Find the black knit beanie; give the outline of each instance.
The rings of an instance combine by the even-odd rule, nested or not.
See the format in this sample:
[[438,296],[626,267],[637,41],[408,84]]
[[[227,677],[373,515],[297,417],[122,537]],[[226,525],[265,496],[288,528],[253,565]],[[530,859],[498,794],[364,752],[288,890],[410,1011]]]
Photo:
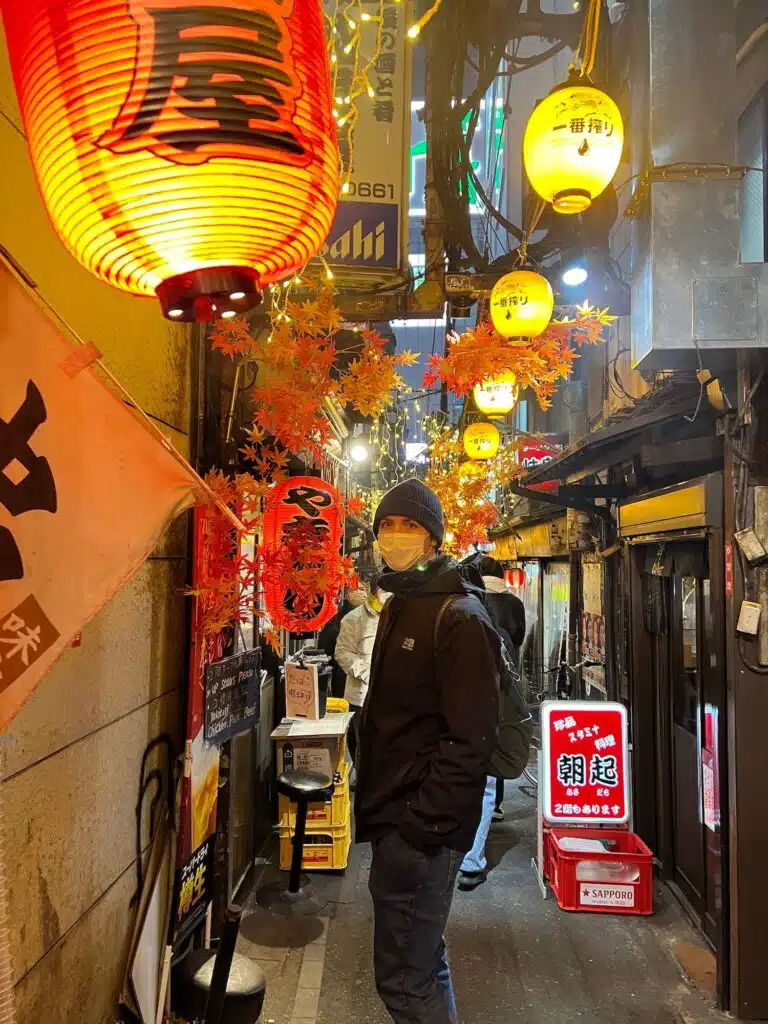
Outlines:
[[388,516],[403,516],[419,524],[426,529],[440,546],[444,537],[444,523],[442,507],[438,498],[424,483],[417,479],[410,479],[399,484],[385,494],[376,511],[373,527],[374,533],[377,538],[381,521]]

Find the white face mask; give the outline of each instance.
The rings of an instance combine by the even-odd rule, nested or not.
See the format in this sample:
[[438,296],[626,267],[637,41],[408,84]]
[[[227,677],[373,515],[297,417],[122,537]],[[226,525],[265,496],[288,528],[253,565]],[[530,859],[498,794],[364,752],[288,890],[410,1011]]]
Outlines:
[[367,591],[363,589],[359,589],[350,593],[348,597],[349,604],[354,608],[359,607],[365,603],[367,598]]
[[393,533],[380,534],[378,542],[382,557],[389,567],[396,572],[404,572],[415,567],[426,555],[426,539],[418,534],[398,533]]

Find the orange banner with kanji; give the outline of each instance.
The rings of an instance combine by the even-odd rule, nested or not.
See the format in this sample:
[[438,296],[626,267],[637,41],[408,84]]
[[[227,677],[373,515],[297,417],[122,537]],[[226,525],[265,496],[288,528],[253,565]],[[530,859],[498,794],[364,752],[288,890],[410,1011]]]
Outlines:
[[119,399],[88,365],[95,357],[71,345],[29,291],[0,262],[0,729],[4,728],[50,666],[85,625],[133,575],[158,542],[171,520],[189,506],[211,499],[203,483],[190,467],[147,427],[146,418]]

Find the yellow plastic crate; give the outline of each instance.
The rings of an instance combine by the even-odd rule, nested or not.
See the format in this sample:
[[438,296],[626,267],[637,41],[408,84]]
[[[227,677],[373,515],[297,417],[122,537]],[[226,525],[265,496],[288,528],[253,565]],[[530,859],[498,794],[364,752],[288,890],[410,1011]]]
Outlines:
[[[342,870],[347,867],[351,840],[351,824],[349,820],[345,825],[339,828],[330,827],[321,831],[306,831],[302,865],[303,870]],[[281,826],[279,842],[280,860],[280,869],[286,871],[290,869],[293,852],[292,837],[292,830]]]
[[327,697],[327,713],[345,713],[349,711],[349,702],[342,698]]
[[[332,799],[326,802],[308,803],[307,825],[308,829],[339,828],[348,824],[350,817],[349,765],[343,762],[339,769],[343,781],[336,785]],[[297,804],[281,794],[279,798],[279,825],[283,828],[295,829]]]

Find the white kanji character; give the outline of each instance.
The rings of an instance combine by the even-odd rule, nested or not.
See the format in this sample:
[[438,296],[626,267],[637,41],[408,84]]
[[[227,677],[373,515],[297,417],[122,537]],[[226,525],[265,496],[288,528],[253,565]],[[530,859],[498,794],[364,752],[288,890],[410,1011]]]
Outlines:
[[563,811],[565,815],[571,815],[573,812],[573,805],[571,804],[565,804],[563,807]]
[[2,630],[9,632],[17,632],[24,629],[26,625],[25,621],[15,613],[11,613],[9,617],[2,625]]
[[561,719],[554,722],[554,727],[556,732],[562,732],[565,728],[565,721]]
[[34,627],[24,626],[16,631],[16,637],[11,639],[0,637],[0,643],[8,645],[9,649],[6,653],[6,660],[20,655],[24,665],[28,667],[30,651],[35,654],[42,642],[40,626]]
[[565,720],[565,724],[566,728],[573,728],[576,726],[576,722],[574,718],[569,715]]

